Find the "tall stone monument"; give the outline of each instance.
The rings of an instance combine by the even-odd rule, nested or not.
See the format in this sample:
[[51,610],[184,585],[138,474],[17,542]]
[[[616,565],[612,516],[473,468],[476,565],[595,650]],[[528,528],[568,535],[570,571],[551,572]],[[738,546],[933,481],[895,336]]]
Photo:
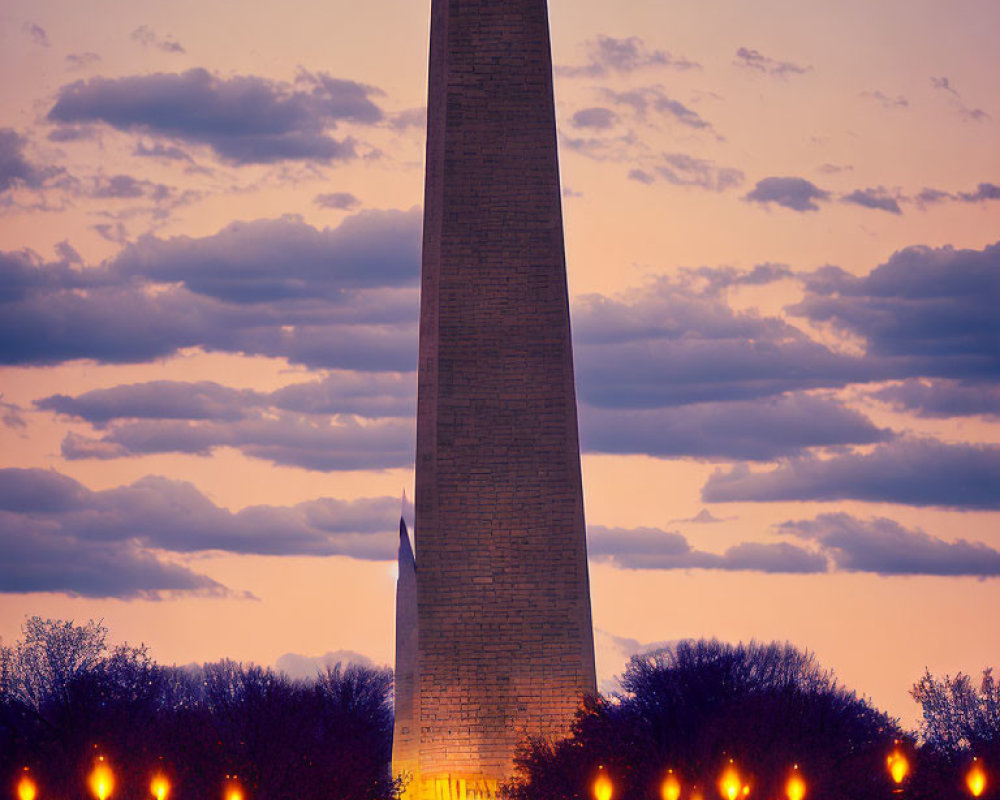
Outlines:
[[564,736],[584,695],[596,691],[590,603],[546,0],[432,0],[430,71],[419,352],[414,561],[405,534],[401,541],[397,625],[417,629],[398,631],[394,772],[411,775],[408,796],[417,800],[471,800],[494,797],[498,783],[511,776],[514,747],[524,735]]

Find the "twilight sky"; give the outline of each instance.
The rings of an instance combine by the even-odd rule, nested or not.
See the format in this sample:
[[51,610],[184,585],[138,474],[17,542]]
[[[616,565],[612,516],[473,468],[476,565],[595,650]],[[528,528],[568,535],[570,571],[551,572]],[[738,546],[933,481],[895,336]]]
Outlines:
[[[791,640],[905,723],[917,715],[906,690],[923,672],[976,671],[996,660],[1000,642],[1000,248],[1000,6],[993,0],[619,0],[553,0],[550,4],[599,673],[606,682],[640,646],[694,636]],[[5,0],[0,19],[0,637],[15,640],[25,614],[104,620],[118,639],[146,642],[161,663],[237,658],[273,665],[284,655],[352,651],[391,664],[396,519],[402,490],[411,493],[428,2],[113,0]]]

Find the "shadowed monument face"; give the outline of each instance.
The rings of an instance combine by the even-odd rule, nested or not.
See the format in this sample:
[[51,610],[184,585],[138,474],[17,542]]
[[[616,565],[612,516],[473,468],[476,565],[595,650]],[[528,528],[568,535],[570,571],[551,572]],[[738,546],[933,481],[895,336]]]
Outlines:
[[436,800],[492,796],[499,782],[511,776],[514,746],[526,735],[565,736],[583,695],[596,692],[574,382],[568,308],[546,0],[433,0],[421,305],[417,433],[415,565],[407,543],[402,543],[397,613],[397,691],[393,770],[412,775],[408,796]]

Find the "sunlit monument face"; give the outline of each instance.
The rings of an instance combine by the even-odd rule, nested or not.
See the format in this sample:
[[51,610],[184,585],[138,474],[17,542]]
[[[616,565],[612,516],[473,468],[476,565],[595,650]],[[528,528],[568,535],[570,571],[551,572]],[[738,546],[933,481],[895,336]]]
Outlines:
[[514,745],[525,735],[565,735],[583,695],[596,691],[552,85],[546,0],[433,0],[421,310],[416,470],[415,570],[405,551],[401,563],[397,641],[397,711],[393,771],[411,774],[410,796],[433,799],[491,797],[499,781],[511,776]]

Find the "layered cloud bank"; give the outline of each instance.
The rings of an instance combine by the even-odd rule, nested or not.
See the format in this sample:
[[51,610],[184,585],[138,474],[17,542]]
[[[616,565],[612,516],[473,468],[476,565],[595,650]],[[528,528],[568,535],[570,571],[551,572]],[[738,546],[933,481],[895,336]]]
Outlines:
[[[977,250],[909,248],[860,278],[832,266],[808,273],[769,263],[748,271],[700,268],[611,296],[585,295],[573,306],[584,452],[722,462],[701,490],[706,502],[852,501],[999,511],[1000,447],[947,442],[878,424],[852,398],[927,418],[996,415],[990,399],[1000,388],[1000,332],[991,300],[1000,295],[1000,244]],[[25,414],[52,414],[72,424],[61,445],[67,461],[111,460],[169,453],[205,456],[224,446],[277,465],[323,472],[412,468],[419,211],[360,211],[334,228],[318,229],[292,218],[233,224],[206,238],[145,236],[102,264],[86,267],[70,259],[46,263],[27,251],[0,254],[0,358],[10,365],[48,365],[83,359],[98,363],[140,363],[191,348],[250,356],[267,355],[306,365],[316,375],[266,392],[209,381],[158,380],[36,397],[33,409],[10,406],[4,424],[23,427]],[[174,592],[227,595],[231,590],[185,564],[185,554],[198,552],[393,559],[395,499],[317,500],[288,507],[252,506],[234,514],[215,505],[189,483],[150,476],[118,489],[95,492],[55,471],[0,470],[5,592],[52,591],[91,596],[153,596]],[[688,569],[810,574],[838,571],[941,576],[1000,574],[997,551],[982,543],[939,539],[884,518],[865,520],[842,514],[821,514],[813,520],[782,523],[775,532],[798,541],[744,541],[719,553],[695,549],[679,531],[591,527],[592,557],[628,569]],[[735,292],[780,284],[797,296],[778,317],[740,309],[731,301]],[[840,348],[815,333],[824,330],[856,345]]]

